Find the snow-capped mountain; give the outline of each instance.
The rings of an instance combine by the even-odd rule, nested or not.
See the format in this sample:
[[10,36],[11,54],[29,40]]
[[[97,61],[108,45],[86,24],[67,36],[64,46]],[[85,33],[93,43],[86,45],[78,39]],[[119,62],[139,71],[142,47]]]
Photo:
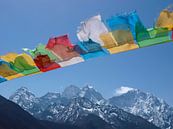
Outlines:
[[100,93],[95,90],[92,86],[88,85],[82,88],[81,89],[76,86],[72,85],[68,86],[70,87],[65,88],[64,92],[62,93],[62,97],[64,97],[70,99],[78,97],[83,97],[88,99],[93,102],[98,103],[100,103],[104,101],[104,99]]
[[161,99],[160,99],[149,93],[145,93],[137,89],[135,89],[127,87],[122,87],[118,89],[117,89],[114,97],[110,98],[109,100],[109,104],[118,106],[120,108],[126,111],[135,115],[140,116],[145,119],[163,129],[173,129],[173,124],[172,126],[173,118],[173,108],[169,106],[166,102]]
[[105,101],[105,100],[101,94],[95,90],[92,86],[88,85],[84,87],[83,87],[80,92],[79,94],[79,98],[80,97],[86,98],[93,102],[98,104],[106,102]]
[[58,123],[42,120],[35,119],[34,117],[27,112],[22,109],[21,107],[14,103],[8,100],[1,96],[0,97],[0,129],[116,129],[109,124],[97,116],[92,114],[82,117],[74,124],[67,123],[63,122],[64,123]]
[[22,87],[16,91],[16,93],[11,96],[10,97],[9,99],[14,102],[18,104],[20,106],[25,110],[29,110],[29,109],[33,108],[34,104],[38,102],[38,100],[34,94],[29,91],[26,87]]
[[39,100],[37,104],[39,105],[37,106],[39,106],[43,109],[41,110],[45,110],[50,104],[59,103],[60,102],[61,94],[59,93],[52,93],[48,92],[47,94],[39,98]]
[[[143,129],[155,129],[155,126],[151,128],[150,122],[163,129],[173,129],[171,124],[173,123],[172,114],[172,108],[162,100],[148,93],[145,93],[133,88],[126,87],[122,87],[118,89],[114,97],[113,97],[108,100],[104,99],[100,93],[95,90],[92,86],[88,85],[82,88],[79,88],[73,85],[67,87],[62,94],[58,93],[49,93],[39,98],[37,98],[30,92],[25,88],[21,88],[14,94],[9,99],[18,104],[37,118],[43,120],[47,120],[57,122],[68,122],[75,123],[79,119],[84,116],[91,114],[98,116],[102,119],[109,124],[111,124],[114,128],[123,129],[128,127],[132,127],[132,129],[138,128]],[[33,106],[27,106],[31,104]],[[119,109],[122,108],[123,110]],[[143,120],[146,119],[147,121]]]
[[139,117],[137,117],[124,111],[120,109],[115,106],[106,105],[102,105],[96,104],[92,102],[89,99],[85,98],[80,97],[76,98],[73,98],[67,106],[65,106],[62,104],[56,104],[52,105],[43,112],[41,117],[42,119],[57,122],[67,122],[75,124],[79,119],[89,115],[89,114],[93,114],[100,117],[103,120],[111,125],[112,125],[113,128],[120,129],[144,129],[158,129],[158,128],[145,120]]
[[[88,124],[89,123],[79,122],[77,126],[75,125],[70,124],[66,123],[56,123],[48,121],[43,121],[35,119],[34,117],[27,112],[22,109],[21,107],[14,103],[6,99],[0,95],[0,129],[80,129],[84,126],[86,126],[87,127],[83,129],[91,129],[90,126],[91,128],[90,124],[92,124],[92,122]],[[105,128],[102,129],[112,129],[114,128],[110,128],[110,125],[105,125]],[[101,126],[96,126],[99,128],[94,128],[96,129],[100,129],[99,127],[103,127]],[[99,122],[102,124],[104,124],[104,122],[102,121]],[[97,117],[93,119],[95,119],[100,120]],[[85,121],[85,119],[81,119],[81,121]]]
[[62,98],[63,97],[70,99],[78,96],[80,92],[81,91],[79,87],[73,85],[69,85],[71,86],[66,87],[62,94]]

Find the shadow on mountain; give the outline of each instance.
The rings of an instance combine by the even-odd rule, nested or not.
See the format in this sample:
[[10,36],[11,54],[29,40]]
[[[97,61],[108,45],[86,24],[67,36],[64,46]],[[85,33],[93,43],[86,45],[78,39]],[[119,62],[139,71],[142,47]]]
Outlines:
[[62,124],[58,123],[56,123],[45,121],[40,121],[36,119],[28,113],[25,111],[20,107],[12,102],[7,100],[1,96],[0,97],[0,129],[79,129],[78,127],[71,125],[63,123]]

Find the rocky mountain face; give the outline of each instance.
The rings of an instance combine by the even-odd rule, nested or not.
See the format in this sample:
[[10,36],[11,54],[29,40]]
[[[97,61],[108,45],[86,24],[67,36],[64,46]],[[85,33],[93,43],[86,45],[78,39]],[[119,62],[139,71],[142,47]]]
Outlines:
[[[128,102],[128,97],[121,100],[115,98],[138,90],[131,89],[118,95],[113,97],[108,100],[104,99],[100,93],[90,86],[86,86],[81,89],[73,85],[72,86],[67,87],[62,94],[56,93],[49,93],[39,98],[34,96],[32,93],[27,90],[22,90],[20,89],[10,97],[10,100],[18,104],[32,115],[41,120],[46,120],[56,122],[67,122],[75,125],[79,125],[82,123],[78,123],[80,119],[84,120],[86,119],[89,121],[82,121],[85,123],[90,122],[94,123],[93,119],[97,118],[98,121],[102,123],[107,123],[103,125],[105,125],[107,129],[111,128],[116,129],[158,129],[158,125],[149,119],[147,119],[146,115],[139,115],[138,113],[130,112],[130,110],[126,110],[128,107],[133,106],[134,100],[129,100]],[[138,107],[137,108],[145,108],[145,110],[150,110],[150,112],[155,111],[155,108],[149,108],[148,106],[144,107]],[[164,116],[165,112],[164,111],[160,114],[160,118]],[[162,122],[159,126],[165,129]],[[157,117],[153,116],[153,119],[160,120]],[[123,109],[123,104],[128,105]],[[28,96],[32,96],[32,99],[28,99]],[[150,101],[154,107],[159,105],[155,105]],[[172,129],[170,123],[168,128]],[[27,96],[25,101],[25,97],[19,97],[22,96]],[[170,107],[169,111],[171,115],[171,108]],[[31,103],[31,106],[28,106],[28,103]],[[156,126],[152,125],[153,122]],[[126,100],[126,103],[122,102]],[[25,87],[21,89],[26,89]],[[98,126],[94,124],[93,126]],[[131,113],[136,114],[132,115]],[[135,96],[131,96],[132,98]],[[152,114],[148,114],[148,116],[150,115]],[[139,109],[137,110],[143,110]],[[169,109],[164,109],[167,110]]]
[[144,129],[154,129],[158,128],[152,125],[152,124],[141,118],[128,113],[120,109],[115,106],[105,105],[96,104],[90,101],[89,99],[85,98],[77,97],[79,98],[73,98],[67,106],[65,106],[62,104],[57,104],[51,105],[48,109],[43,112],[41,117],[40,118],[51,121],[58,122],[67,122],[75,124],[81,118],[82,118],[89,115],[87,114],[93,114],[97,116],[101,119],[108,123],[108,124],[112,125],[113,128],[120,129],[127,129],[125,128],[132,129],[139,129],[137,128]]
[[[67,123],[66,122],[56,123],[48,121],[42,120],[38,120],[31,115],[16,104],[0,96],[0,129],[116,129],[96,115],[90,114],[83,116],[79,117],[77,121],[73,124]],[[24,91],[24,90],[20,90],[20,91]],[[26,88],[25,90],[26,91]]]
[[34,107],[32,106],[36,103],[37,103],[38,100],[37,99],[35,96],[35,95],[28,91],[28,89],[24,87],[21,87],[21,88],[17,90],[15,94],[10,97],[10,99],[12,99],[14,103],[16,103],[20,106],[25,110],[29,110],[30,109]]
[[173,129],[173,124],[172,126],[173,120],[173,108],[167,104],[164,100],[160,99],[149,93],[146,93],[139,90],[126,87],[122,87],[118,89],[116,95],[108,100],[108,103],[112,105],[115,105],[124,110],[135,115],[140,116],[145,119],[163,129]]
[[104,101],[104,99],[100,93],[95,90],[92,86],[88,85],[84,87],[81,89],[73,85],[72,85],[68,87],[67,87],[62,94],[62,97],[64,97],[68,99],[79,97],[81,97],[86,98],[95,103],[105,102]]
[[[14,103],[6,99],[1,96],[0,97],[0,129],[80,129],[80,128],[74,125],[70,125],[66,123],[55,123],[46,121],[42,121],[38,120],[31,115],[27,112],[22,109],[21,107]],[[85,128],[88,129],[92,129],[90,128]],[[22,91],[24,91],[23,89]],[[26,93],[26,90],[25,91]]]

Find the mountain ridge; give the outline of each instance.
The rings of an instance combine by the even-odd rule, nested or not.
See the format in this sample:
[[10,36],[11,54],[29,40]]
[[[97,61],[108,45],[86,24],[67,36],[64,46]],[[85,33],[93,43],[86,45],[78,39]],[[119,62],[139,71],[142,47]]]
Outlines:
[[[64,123],[58,123],[42,120],[38,120],[31,115],[23,109],[18,105],[13,102],[10,101],[1,96],[0,97],[0,129],[93,129],[94,126],[94,129],[99,129],[103,127],[105,127],[102,129],[114,129],[116,128],[112,128],[111,125],[110,125],[96,116],[87,116],[80,119],[81,120],[75,123],[76,124]],[[97,122],[99,122],[99,124],[95,124],[95,120]],[[89,117],[89,121],[88,119]],[[84,127],[86,128],[83,128]]]
[[[45,122],[40,121],[35,118],[23,109],[18,105],[8,100],[1,96],[0,97],[0,129],[56,129],[60,126],[62,127],[58,129],[80,129],[76,127],[72,128],[74,126],[70,125],[54,123],[51,122],[48,124]],[[57,128],[49,128],[49,125],[56,127]],[[66,128],[67,127],[68,127],[70,128]]]
[[172,107],[165,102],[164,100],[157,97],[150,93],[145,93],[138,89],[134,89],[118,96],[116,96],[116,95],[109,99],[108,98],[108,103],[112,105],[116,105],[120,108],[128,112],[142,117],[152,123],[163,129],[173,129],[172,120],[173,122],[173,107]]
[[[143,100],[142,102],[138,101],[141,97],[145,98],[149,97],[153,98],[149,100],[157,100],[160,105],[158,106],[163,106],[160,99],[148,93],[141,92],[140,90],[132,88],[125,87],[121,87],[117,96],[117,94],[111,98],[109,99],[104,99],[103,96],[92,87],[88,85],[82,88],[78,88],[77,86],[72,85],[68,87],[61,93],[63,94],[57,93],[51,93],[53,97],[52,98],[49,92],[50,98],[49,102],[47,98],[44,98],[43,101],[46,106],[41,106],[41,110],[39,106],[43,105],[37,97],[38,101],[37,102],[33,101],[35,102],[35,108],[25,109],[37,118],[40,118],[38,119],[44,118],[45,120],[49,120],[56,119],[55,116],[60,116],[64,116],[63,120],[59,117],[57,119],[57,121],[65,120],[66,115],[68,117],[72,114],[63,115],[65,111],[66,112],[70,112],[69,110],[70,108],[69,103],[71,103],[76,99],[80,99],[77,101],[82,101],[82,98],[85,98],[89,101],[83,101],[83,103],[85,103],[89,105],[94,107],[90,108],[87,107],[87,109],[84,105],[80,105],[79,103],[73,104],[75,111],[78,112],[77,108],[77,104],[79,105],[79,109],[83,112],[78,114],[85,114],[86,112],[93,113],[93,110],[96,110],[95,108],[97,108],[96,115],[108,122],[111,123],[110,120],[104,119],[107,117],[103,111],[98,111],[100,110],[104,110],[104,108],[102,108],[110,105],[117,108],[117,111],[119,108],[134,115],[141,117],[154,124],[157,126],[161,127],[163,129],[172,129],[172,108],[167,108],[171,106],[167,105],[166,104],[165,108],[162,113],[159,114],[160,120],[156,117],[146,117],[146,115],[141,113],[137,112],[138,110],[142,112],[143,109],[139,106],[140,104],[145,107],[146,112],[148,109],[150,112],[154,112],[153,114],[146,114],[149,115],[153,115],[157,114],[160,110],[156,110],[155,112],[154,111],[158,105],[154,102],[156,101],[146,101],[146,99],[141,99]],[[133,109],[135,108],[135,109],[139,108],[139,109],[133,112],[130,110],[126,110],[129,109]],[[144,101],[148,102],[150,104],[145,106],[144,106]],[[167,109],[168,111],[168,115],[164,115],[164,114]],[[124,98],[121,96],[126,96],[129,94],[130,96]],[[138,97],[134,97],[139,93],[141,93]],[[136,107],[133,106],[138,102],[139,103]],[[13,97],[9,97],[11,98],[9,99],[13,101]],[[156,104],[151,107],[148,107],[153,104]],[[43,96],[39,98],[42,98],[46,96],[46,95]],[[73,116],[75,119],[75,112]],[[161,121],[161,125],[157,124],[158,123],[160,123]],[[24,104],[22,107],[26,107]],[[100,106],[98,109],[96,106]],[[116,116],[116,113],[112,114]],[[122,98],[120,99],[118,101],[118,98]],[[76,117],[75,121],[78,118]],[[127,102],[125,101],[127,98]],[[62,112],[62,114],[59,113]],[[170,117],[170,119],[167,118]],[[134,99],[137,98],[139,99]],[[129,102],[131,103],[126,103]]]

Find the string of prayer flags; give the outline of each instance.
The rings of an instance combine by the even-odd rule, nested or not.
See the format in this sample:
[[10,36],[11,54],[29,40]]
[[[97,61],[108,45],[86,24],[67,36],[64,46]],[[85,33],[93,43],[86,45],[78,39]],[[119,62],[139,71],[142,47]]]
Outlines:
[[87,20],[81,22],[77,30],[77,36],[78,40],[74,45],[67,34],[59,36],[49,38],[47,45],[40,44],[34,49],[25,48],[22,50],[26,53],[19,54],[15,53],[9,53],[0,57],[0,83],[17,78],[49,71],[83,62],[93,58],[114,54],[141,48],[173,41],[173,7],[168,7],[161,12],[156,22],[154,27],[149,28],[145,27],[138,16],[136,10],[129,13],[123,13],[113,16],[109,18],[104,21],[101,16],[102,15],[97,15],[87,19]]

